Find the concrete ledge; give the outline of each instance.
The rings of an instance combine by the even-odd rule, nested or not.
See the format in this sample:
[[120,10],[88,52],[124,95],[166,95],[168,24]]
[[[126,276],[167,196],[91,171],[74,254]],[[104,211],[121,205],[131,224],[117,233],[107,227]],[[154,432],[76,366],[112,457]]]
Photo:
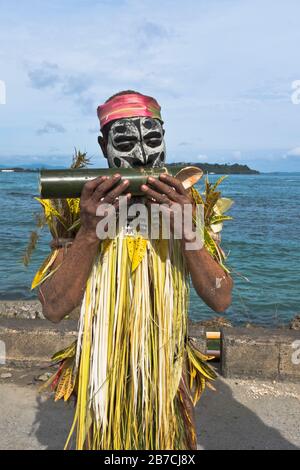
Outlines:
[[[0,340],[5,344],[6,354],[6,365],[27,366],[38,365],[46,365],[50,363],[50,359],[53,354],[59,350],[69,345],[77,336],[77,321],[68,319],[58,324],[52,324],[51,322],[37,319],[33,321],[27,319],[13,318],[1,318],[0,323]],[[197,323],[189,322],[189,334],[202,351],[206,351],[206,342],[205,329]]]
[[64,348],[76,339],[77,333],[76,332],[77,322],[70,320],[61,322],[60,324],[52,324],[43,320],[35,320],[33,321],[21,319],[1,319],[0,330],[0,340],[5,346],[6,360],[5,365],[30,366],[34,364],[45,365],[49,364],[51,356],[60,349]]
[[[222,328],[221,367],[222,375],[229,378],[258,378],[275,380],[280,381],[287,381],[300,382],[300,364],[295,358],[296,349],[292,347],[295,340],[300,340],[300,331],[287,330],[283,329],[243,328]],[[297,357],[300,358],[300,350]]]
[[188,334],[191,339],[195,342],[200,351],[204,352],[205,354],[207,346],[206,335],[206,331],[205,327],[198,322],[194,322],[190,320],[188,322]]
[[[0,322],[2,318],[30,319],[28,320],[42,319],[46,320],[42,312],[42,308],[41,303],[37,300],[0,300]],[[81,307],[77,307],[66,318],[76,320],[79,318],[80,308]]]
[[[245,378],[268,379],[280,381],[300,382],[300,357],[300,346],[298,346],[299,352],[293,347],[293,343],[300,339],[300,331],[280,329],[276,330],[260,328],[223,328],[221,346],[221,374],[228,378]],[[6,353],[6,365],[13,366],[49,365],[51,357],[54,353],[70,344],[77,337],[77,321],[71,320],[66,320],[56,325],[44,320],[35,320],[13,319],[1,318],[0,323],[0,341],[5,345]],[[198,323],[189,322],[189,334],[203,352],[206,348],[206,341],[205,328]]]
[[44,319],[42,312],[42,308],[41,303],[37,300],[16,300],[12,301],[6,300],[8,301],[0,301],[0,317],[9,318],[13,318],[36,319]]

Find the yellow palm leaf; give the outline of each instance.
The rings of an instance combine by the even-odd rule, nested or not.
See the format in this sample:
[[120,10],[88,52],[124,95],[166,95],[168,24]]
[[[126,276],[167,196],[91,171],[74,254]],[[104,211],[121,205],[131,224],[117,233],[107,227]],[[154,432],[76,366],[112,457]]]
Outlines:
[[191,195],[193,199],[196,204],[204,204],[204,202],[200,194],[196,189],[197,188],[192,187],[190,190],[191,191]]
[[51,200],[47,199],[43,199],[36,197],[35,199],[39,202],[40,202],[44,209],[45,215],[48,221],[50,217],[56,217],[61,223],[64,227],[65,225],[65,221],[64,219],[58,210],[52,205]]
[[169,249],[169,240],[165,239],[160,239],[156,241],[156,243],[157,249],[161,260],[164,262],[166,261],[168,255]]
[[64,349],[59,351],[52,356],[52,361],[57,362],[64,360],[62,359],[70,358],[75,356],[77,341],[74,341],[71,345]]
[[65,397],[66,392],[70,393],[71,383],[72,385],[72,379],[73,365],[66,365],[65,369],[63,371],[57,387],[54,401],[57,401],[64,397]]
[[126,242],[128,254],[129,258],[132,264],[135,248],[135,238],[132,236],[127,236],[126,238]]
[[147,247],[147,240],[140,236],[138,236],[135,240],[134,255],[133,253],[132,263],[132,268],[131,266],[132,273],[136,269],[142,260],[145,254]]
[[53,264],[58,254],[58,250],[54,250],[46,259],[35,275],[34,278],[32,282],[31,289],[33,289],[37,287],[41,282],[48,271]]
[[102,251],[103,255],[108,249],[112,241],[112,239],[107,239],[103,240],[101,244]]
[[223,197],[224,198],[219,198],[214,207],[214,211],[217,215],[221,215],[229,210],[233,203],[233,200]]
[[67,384],[66,384],[64,396],[64,401],[66,402],[70,397],[71,396],[74,389],[75,383],[75,382],[72,372],[69,377],[69,380]]

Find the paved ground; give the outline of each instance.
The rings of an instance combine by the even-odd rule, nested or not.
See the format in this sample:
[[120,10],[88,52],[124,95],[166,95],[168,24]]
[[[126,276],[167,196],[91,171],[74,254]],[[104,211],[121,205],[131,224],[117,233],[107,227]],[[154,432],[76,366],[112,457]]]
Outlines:
[[[300,385],[218,379],[216,384],[217,392],[206,391],[197,408],[198,440],[200,449],[300,449]],[[8,372],[12,374],[11,378],[0,379],[0,449],[58,449],[62,448],[72,420],[73,409],[61,402],[54,404],[51,398],[37,396],[37,382],[33,379],[44,371],[38,370],[8,370],[1,368],[0,374]]]

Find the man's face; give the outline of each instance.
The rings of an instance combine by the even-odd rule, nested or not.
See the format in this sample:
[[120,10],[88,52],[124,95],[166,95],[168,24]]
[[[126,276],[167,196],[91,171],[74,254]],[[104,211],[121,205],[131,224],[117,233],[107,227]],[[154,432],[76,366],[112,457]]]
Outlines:
[[161,122],[157,119],[146,117],[121,118],[113,123],[108,133],[106,151],[109,167],[121,168],[142,166],[145,167],[160,167],[164,165],[166,153],[164,138],[164,133]]

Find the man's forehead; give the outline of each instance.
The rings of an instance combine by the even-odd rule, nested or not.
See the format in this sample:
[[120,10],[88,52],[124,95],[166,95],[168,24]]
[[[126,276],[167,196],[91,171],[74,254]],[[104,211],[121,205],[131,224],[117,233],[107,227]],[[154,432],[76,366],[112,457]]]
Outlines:
[[122,118],[114,122],[111,127],[110,130],[113,134],[118,133],[132,133],[130,132],[136,133],[136,131],[140,129],[146,131],[154,130],[162,132],[162,126],[161,122],[157,119],[149,117],[133,117],[131,118]]

